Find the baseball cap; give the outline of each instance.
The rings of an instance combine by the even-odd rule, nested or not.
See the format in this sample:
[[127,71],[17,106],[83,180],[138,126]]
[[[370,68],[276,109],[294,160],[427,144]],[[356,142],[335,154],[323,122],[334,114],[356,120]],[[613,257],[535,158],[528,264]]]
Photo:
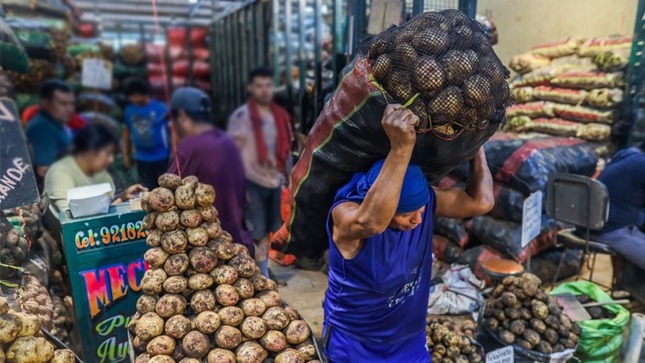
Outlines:
[[207,115],[210,115],[212,111],[212,107],[211,102],[207,94],[197,88],[189,87],[182,87],[175,90],[172,94],[170,103],[172,112],[175,112],[179,110],[183,110],[188,113]]

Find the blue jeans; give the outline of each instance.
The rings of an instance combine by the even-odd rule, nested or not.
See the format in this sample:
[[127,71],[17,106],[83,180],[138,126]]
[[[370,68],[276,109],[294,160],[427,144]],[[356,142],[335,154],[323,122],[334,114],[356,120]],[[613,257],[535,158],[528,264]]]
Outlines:
[[641,269],[645,269],[645,233],[635,226],[627,226],[613,231],[600,234],[594,238],[600,242],[605,243],[626,259]]

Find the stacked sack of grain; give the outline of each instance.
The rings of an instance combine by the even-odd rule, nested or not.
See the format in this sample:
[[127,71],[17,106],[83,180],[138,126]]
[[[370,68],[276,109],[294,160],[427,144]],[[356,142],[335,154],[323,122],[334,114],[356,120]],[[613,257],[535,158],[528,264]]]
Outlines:
[[576,137],[590,141],[604,142],[620,136],[620,127],[611,127],[620,119],[617,110],[623,96],[621,89],[624,83],[624,70],[628,62],[632,38],[625,36],[610,36],[583,40],[579,38],[570,37],[554,43],[537,46],[526,53],[513,57],[509,66],[519,74],[511,84],[517,104],[506,110],[509,120],[506,129],[521,133],[540,133],[559,136]]

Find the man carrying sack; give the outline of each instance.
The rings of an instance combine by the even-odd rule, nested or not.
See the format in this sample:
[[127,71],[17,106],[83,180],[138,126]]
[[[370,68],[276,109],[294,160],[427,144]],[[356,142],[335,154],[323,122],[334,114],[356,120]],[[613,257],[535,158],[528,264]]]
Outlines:
[[367,173],[358,173],[338,191],[329,215],[327,230],[329,238],[329,285],[324,302],[325,319],[323,337],[325,351],[331,362],[430,362],[430,356],[426,348],[425,317],[431,283],[433,217],[466,218],[487,213],[494,205],[492,179],[482,147],[470,162],[470,175],[465,191],[457,188],[445,190],[430,188],[420,167],[410,162],[416,140],[415,128],[420,119],[412,112],[392,103],[385,110],[381,123],[390,143],[391,149],[384,160],[376,162]]

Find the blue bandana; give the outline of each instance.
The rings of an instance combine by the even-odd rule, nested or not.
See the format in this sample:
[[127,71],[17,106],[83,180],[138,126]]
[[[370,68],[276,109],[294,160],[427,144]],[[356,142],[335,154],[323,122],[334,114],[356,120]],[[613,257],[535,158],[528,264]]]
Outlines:
[[[410,164],[407,169],[403,183],[401,193],[396,213],[408,213],[416,211],[428,203],[430,196],[429,186],[425,177],[420,167],[414,164]],[[356,173],[349,182],[338,191],[335,197],[334,203],[345,200],[360,203],[364,200],[367,193],[376,180],[384,164],[384,160],[380,160],[374,164],[370,170],[366,173]]]

